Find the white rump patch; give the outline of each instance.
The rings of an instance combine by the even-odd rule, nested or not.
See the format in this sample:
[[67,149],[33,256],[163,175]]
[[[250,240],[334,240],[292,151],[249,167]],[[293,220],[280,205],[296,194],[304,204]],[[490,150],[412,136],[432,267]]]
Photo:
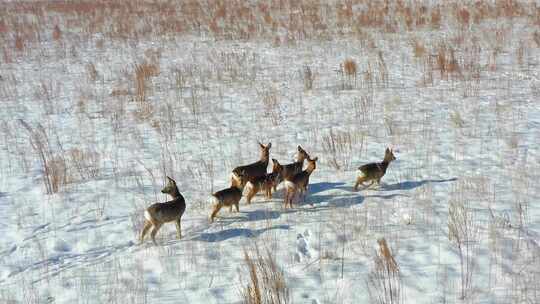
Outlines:
[[234,173],[231,173],[230,177],[236,181],[237,183],[241,183],[241,181],[240,177],[233,172]]
[[294,188],[297,186],[294,183],[288,180],[287,179],[284,183],[286,188]]
[[149,210],[145,210],[144,215],[145,219],[149,221],[153,220],[152,219],[152,218],[149,212],[147,211]]
[[363,173],[361,170],[357,170],[357,176],[360,177],[365,177],[364,171]]
[[246,191],[249,191],[247,192],[251,191],[254,186],[250,181],[248,181],[245,186]]

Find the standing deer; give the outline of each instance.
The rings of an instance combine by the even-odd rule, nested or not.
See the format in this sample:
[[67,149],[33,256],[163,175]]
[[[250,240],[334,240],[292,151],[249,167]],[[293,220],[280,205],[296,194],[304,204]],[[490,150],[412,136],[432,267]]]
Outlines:
[[152,228],[151,237],[154,244],[157,245],[155,238],[155,236],[164,223],[175,221],[177,230],[177,236],[179,240],[181,237],[181,217],[185,211],[186,207],[184,198],[180,193],[174,180],[167,176],[168,183],[161,191],[162,193],[169,194],[173,199],[164,203],[154,203],[144,211],[145,222],[140,236],[140,243],[142,243],[147,232]]
[[385,174],[388,167],[391,162],[396,159],[391,149],[386,148],[384,158],[382,162],[370,163],[363,165],[358,168],[359,172],[354,188],[355,191],[357,191],[360,184],[364,186],[364,182],[371,181],[371,183],[365,188],[369,188],[376,181],[379,186],[382,178]]
[[313,158],[315,159],[307,158],[307,168],[304,170],[285,180],[286,195],[284,201],[286,209],[288,203],[291,209],[292,207],[292,201],[296,192],[299,191],[302,196],[303,201],[305,198],[309,183],[309,178],[311,174],[316,168],[316,162],[318,159],[318,157]]
[[[297,156],[297,160],[294,162],[289,164],[283,165],[283,169],[280,182],[289,178],[290,178],[296,174],[302,172],[304,160],[310,157],[309,156],[309,155],[300,145],[297,147],[298,151]],[[277,186],[278,185],[274,186],[274,191],[276,191]]]
[[283,166],[279,164],[279,163],[276,159],[272,159],[273,165],[272,172],[262,176],[251,178],[246,184],[247,193],[246,198],[248,204],[250,204],[252,199],[259,191],[264,190],[267,200],[272,198],[272,188],[276,186],[279,182],[281,178],[281,174],[283,170]]
[[266,175],[267,171],[267,167],[269,162],[269,151],[271,147],[271,143],[269,143],[266,146],[259,142],[260,149],[261,153],[260,160],[256,162],[246,165],[237,167],[233,169],[232,176],[232,183],[238,183],[240,179],[240,175],[244,177],[244,183],[251,178]]
[[238,179],[233,179],[230,187],[216,192],[212,194],[214,203],[213,210],[210,216],[211,223],[213,222],[215,217],[222,207],[226,206],[229,207],[229,212],[233,212],[232,211],[233,204],[235,206],[236,212],[239,212],[239,201],[241,200],[243,189],[245,182],[245,177],[241,174]]

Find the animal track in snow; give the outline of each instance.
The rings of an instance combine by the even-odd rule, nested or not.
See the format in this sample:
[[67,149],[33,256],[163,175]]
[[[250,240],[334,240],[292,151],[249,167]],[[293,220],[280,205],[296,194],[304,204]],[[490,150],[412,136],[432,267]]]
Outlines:
[[311,252],[309,244],[309,238],[310,234],[308,229],[302,234],[298,233],[296,243],[297,247],[297,251],[295,254],[295,260],[296,262],[300,262],[304,260],[310,260],[311,258]]

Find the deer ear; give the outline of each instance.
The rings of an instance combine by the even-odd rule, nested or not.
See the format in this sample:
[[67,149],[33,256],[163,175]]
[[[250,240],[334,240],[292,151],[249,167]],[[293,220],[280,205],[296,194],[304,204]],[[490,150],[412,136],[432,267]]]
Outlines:
[[315,162],[318,160],[318,157],[316,157],[311,160]]
[[300,153],[302,150],[301,146],[299,144],[297,148]]
[[175,181],[171,178],[168,176],[166,176],[169,182],[175,183]]
[[268,149],[270,149],[272,145],[270,141],[266,147]]
[[272,161],[274,164],[279,165],[279,164],[278,160],[277,160],[273,158]]

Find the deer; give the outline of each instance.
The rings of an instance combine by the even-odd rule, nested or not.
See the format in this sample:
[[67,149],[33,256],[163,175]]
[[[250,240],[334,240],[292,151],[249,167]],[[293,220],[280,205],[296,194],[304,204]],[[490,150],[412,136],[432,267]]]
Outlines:
[[144,214],[145,220],[143,228],[140,235],[140,243],[142,244],[145,236],[152,227],[151,238],[154,244],[157,245],[155,238],[156,234],[164,223],[175,222],[177,231],[177,238],[181,239],[181,218],[185,211],[186,207],[185,199],[184,198],[179,191],[175,181],[171,178],[167,176],[168,184],[160,191],[171,196],[173,200],[162,203],[154,203],[145,210]]
[[[309,155],[299,144],[297,148],[298,151],[297,156],[297,160],[294,162],[289,164],[283,165],[283,169],[282,171],[281,178],[278,184],[283,180],[287,179],[293,176],[298,173],[302,172],[304,160],[309,157]],[[277,184],[273,187],[275,192],[276,191],[277,185]]]
[[232,212],[233,205],[238,213],[239,211],[239,203],[241,199],[244,185],[246,184],[244,175],[239,175],[237,179],[232,179],[230,187],[216,192],[212,194],[214,204],[212,212],[210,216],[210,221],[214,223],[214,219],[221,208],[225,206],[229,207],[229,212]]
[[275,159],[272,159],[273,165],[272,172],[262,176],[252,178],[247,182],[245,187],[247,190],[246,198],[247,204],[251,204],[251,200],[256,194],[262,190],[264,191],[267,199],[272,199],[272,190],[279,182],[281,178],[281,174],[283,170],[283,166]]
[[292,201],[296,192],[300,192],[304,201],[305,196],[308,189],[309,181],[310,176],[316,168],[316,161],[318,160],[318,156],[312,159],[307,157],[307,165],[306,169],[292,176],[285,180],[285,185],[286,191],[284,203],[286,209],[288,203],[291,209],[292,207]]
[[231,183],[235,183],[237,184],[240,180],[240,176],[243,176],[245,182],[251,178],[262,176],[265,176],[267,173],[267,169],[269,161],[269,151],[272,144],[268,143],[266,146],[259,142],[260,149],[261,155],[259,161],[246,165],[237,167],[233,169],[231,179]]
[[[359,171],[354,188],[355,191],[358,191],[358,186],[363,185],[366,189],[372,186],[375,181],[379,185],[382,178],[385,174],[389,166],[392,161],[397,160],[390,148],[386,148],[384,158],[382,162],[378,162],[370,163],[363,165],[358,168]],[[365,186],[364,182],[371,181],[369,185]]]

